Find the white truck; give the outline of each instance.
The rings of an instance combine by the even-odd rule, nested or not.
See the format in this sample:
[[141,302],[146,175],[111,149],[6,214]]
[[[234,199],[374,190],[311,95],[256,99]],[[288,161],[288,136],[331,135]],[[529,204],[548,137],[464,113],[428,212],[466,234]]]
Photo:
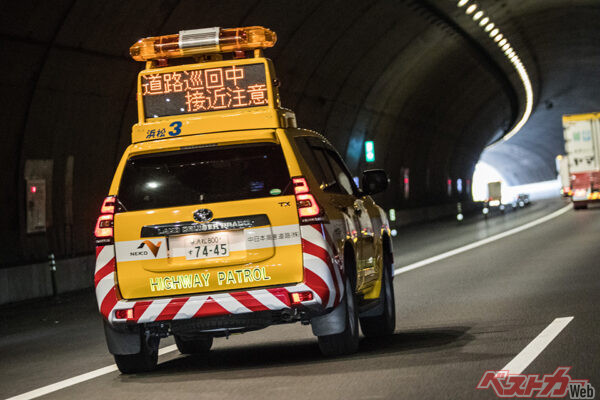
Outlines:
[[494,182],[488,182],[488,202],[491,207],[501,206],[502,202],[502,185],[500,181]]
[[570,185],[570,177],[571,175],[569,169],[569,160],[567,155],[558,155],[556,158],[556,163],[557,171],[559,176],[561,187],[560,192],[563,197],[571,197],[572,193]]
[[600,201],[600,113],[586,113],[588,114],[563,115],[563,131],[570,175],[570,186],[573,193],[572,198],[574,209],[586,209],[589,203]]

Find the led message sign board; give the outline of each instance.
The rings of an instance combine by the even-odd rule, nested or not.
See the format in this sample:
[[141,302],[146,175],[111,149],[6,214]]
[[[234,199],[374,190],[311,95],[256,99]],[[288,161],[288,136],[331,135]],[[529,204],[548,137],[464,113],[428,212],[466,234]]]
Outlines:
[[141,75],[141,87],[145,118],[150,119],[160,117],[186,114],[264,106],[268,106],[268,97],[266,79],[265,64],[255,64],[237,65],[225,67],[217,67]]

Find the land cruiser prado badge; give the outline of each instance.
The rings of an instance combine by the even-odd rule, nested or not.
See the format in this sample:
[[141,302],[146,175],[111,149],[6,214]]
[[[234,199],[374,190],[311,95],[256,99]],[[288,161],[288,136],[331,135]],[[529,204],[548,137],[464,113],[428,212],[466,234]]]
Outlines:
[[211,210],[207,209],[197,209],[193,214],[193,216],[194,220],[201,223],[210,221],[213,217],[213,214]]

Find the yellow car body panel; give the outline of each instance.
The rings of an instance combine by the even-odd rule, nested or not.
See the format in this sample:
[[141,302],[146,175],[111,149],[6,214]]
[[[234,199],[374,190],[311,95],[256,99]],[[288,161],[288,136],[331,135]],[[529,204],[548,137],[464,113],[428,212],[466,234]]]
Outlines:
[[[380,210],[368,196],[358,200],[354,195],[327,193],[311,171],[312,166],[304,160],[295,141],[296,137],[311,137],[321,141],[326,139],[314,132],[296,128],[294,113],[281,108],[277,89],[272,83],[275,78],[272,63],[264,58],[233,60],[143,70],[138,79],[139,122],[132,128],[132,143],[126,150],[117,168],[108,195],[118,196],[124,169],[132,157],[157,154],[211,146],[222,147],[253,143],[274,143],[280,145],[290,177],[305,176],[327,220],[325,227],[331,229],[333,254],[343,254],[345,246],[352,246],[356,260],[356,291],[366,299],[377,299],[381,289],[383,261],[381,254],[383,233],[389,234],[389,227],[380,221],[376,232],[370,218],[381,215]],[[181,206],[116,213],[114,220],[114,239],[116,251],[116,279],[122,299],[138,299],[229,291],[260,287],[278,286],[303,282],[301,239],[294,195]],[[268,106],[150,118],[144,115],[141,80],[144,75],[224,67],[264,63],[267,81]],[[258,214],[265,214],[270,221],[268,225],[242,229],[229,235],[247,238],[251,229],[265,229],[275,235],[293,235],[293,240],[281,244],[251,249],[232,249],[226,257],[212,257],[190,260],[183,254],[183,239],[165,236],[140,236],[142,227],[192,221],[192,214],[199,208],[211,209],[215,219]],[[358,204],[365,211],[358,217],[348,215],[348,211]],[[178,131],[176,136],[165,135],[158,137],[155,132],[169,132],[175,123]]]

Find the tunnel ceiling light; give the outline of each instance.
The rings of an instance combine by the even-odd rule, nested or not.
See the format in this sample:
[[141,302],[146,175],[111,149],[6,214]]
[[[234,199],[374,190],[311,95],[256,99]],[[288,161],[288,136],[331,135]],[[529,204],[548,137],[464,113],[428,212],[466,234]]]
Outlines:
[[[484,16],[484,10],[478,10],[477,4],[472,4],[464,11],[468,15],[475,13],[473,16],[473,21],[479,21],[478,24],[496,42],[507,58],[513,65],[516,70],[523,85],[526,99],[525,108],[520,120],[515,124],[509,132],[504,135],[503,141],[509,140],[512,137],[523,127],[528,120],[531,114],[533,105],[533,94],[532,85],[526,69],[517,54],[508,41],[491,20],[488,16]],[[456,3],[459,8],[468,4],[470,0],[460,0]],[[491,144],[489,148],[496,144]]]

